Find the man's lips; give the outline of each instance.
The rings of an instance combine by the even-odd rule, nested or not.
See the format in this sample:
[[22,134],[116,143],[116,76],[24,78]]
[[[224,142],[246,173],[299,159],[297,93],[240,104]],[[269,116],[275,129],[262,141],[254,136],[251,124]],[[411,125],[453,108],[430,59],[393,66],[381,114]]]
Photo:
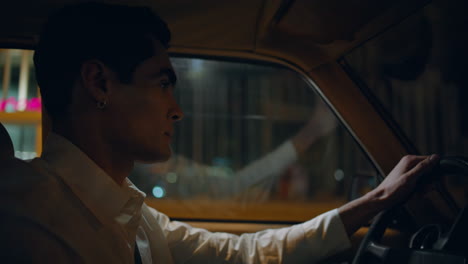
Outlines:
[[164,132],[164,136],[165,135],[170,138],[172,138],[172,133],[168,132]]

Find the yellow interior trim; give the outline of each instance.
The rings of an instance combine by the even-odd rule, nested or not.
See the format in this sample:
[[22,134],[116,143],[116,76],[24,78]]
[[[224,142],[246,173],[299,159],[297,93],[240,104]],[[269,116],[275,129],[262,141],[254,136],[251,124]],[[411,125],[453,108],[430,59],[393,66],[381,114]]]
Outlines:
[[0,121],[1,123],[20,124],[41,124],[41,120],[42,116],[40,112],[20,112],[8,113],[0,112]]

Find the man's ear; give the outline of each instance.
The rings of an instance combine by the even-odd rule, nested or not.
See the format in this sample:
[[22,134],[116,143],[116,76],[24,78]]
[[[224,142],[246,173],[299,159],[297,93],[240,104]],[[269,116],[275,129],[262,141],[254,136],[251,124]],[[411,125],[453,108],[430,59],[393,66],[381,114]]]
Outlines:
[[109,97],[110,93],[110,81],[111,75],[110,69],[99,60],[89,60],[84,62],[81,66],[81,80],[83,87],[96,102],[100,102],[107,101]]

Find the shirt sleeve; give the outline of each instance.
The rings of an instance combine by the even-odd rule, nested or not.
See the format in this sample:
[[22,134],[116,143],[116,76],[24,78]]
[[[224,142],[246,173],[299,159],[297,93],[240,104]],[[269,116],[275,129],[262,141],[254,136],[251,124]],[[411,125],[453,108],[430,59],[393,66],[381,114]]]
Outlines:
[[170,221],[168,217],[151,208],[152,213],[157,220],[165,235],[175,263],[246,263],[250,264],[259,263],[313,263],[346,249],[351,245],[337,210],[332,210],[304,223],[285,228],[264,230],[260,232],[238,236],[226,233],[215,233],[199,228],[195,228],[181,222]]

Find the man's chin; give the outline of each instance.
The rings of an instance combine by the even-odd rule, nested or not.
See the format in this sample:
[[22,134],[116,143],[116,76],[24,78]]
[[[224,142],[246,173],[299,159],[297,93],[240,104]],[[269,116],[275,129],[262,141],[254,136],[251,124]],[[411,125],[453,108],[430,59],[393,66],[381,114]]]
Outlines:
[[165,162],[169,160],[172,154],[172,151],[168,150],[170,151],[164,153],[160,152],[154,153],[146,153],[142,155],[139,155],[139,156],[136,161],[140,163],[150,163]]

